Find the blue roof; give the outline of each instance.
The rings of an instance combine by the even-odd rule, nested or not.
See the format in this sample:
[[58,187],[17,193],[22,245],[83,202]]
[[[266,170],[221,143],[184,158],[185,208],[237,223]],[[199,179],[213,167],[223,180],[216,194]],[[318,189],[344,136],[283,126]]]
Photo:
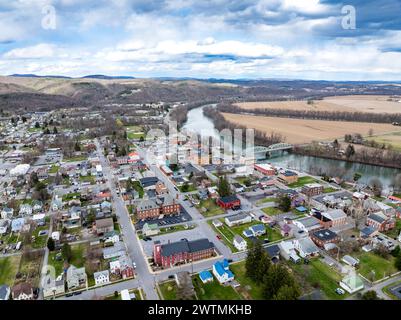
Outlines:
[[200,271],[199,276],[202,281],[207,280],[213,278],[212,274],[208,271],[206,270],[201,272]]
[[216,272],[221,276],[225,274],[226,272],[226,270],[224,268],[222,263],[220,262],[216,262],[214,265]]
[[250,227],[251,230],[255,232],[260,231],[264,231],[266,230],[264,225],[262,224],[256,224],[258,225],[254,225]]
[[303,206],[299,206],[295,208],[297,209],[296,210],[300,212],[303,212],[308,211],[306,210],[308,209]]
[[251,230],[247,229],[243,231],[243,233],[246,237],[250,237],[253,236],[253,232]]

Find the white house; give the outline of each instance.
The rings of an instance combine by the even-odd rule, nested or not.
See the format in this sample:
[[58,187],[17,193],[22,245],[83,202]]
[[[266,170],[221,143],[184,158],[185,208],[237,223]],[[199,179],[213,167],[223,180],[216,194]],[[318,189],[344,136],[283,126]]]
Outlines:
[[250,215],[243,213],[240,214],[229,216],[225,218],[225,222],[228,226],[233,227],[231,226],[238,225],[248,223],[252,221],[252,219]]
[[314,217],[305,217],[293,221],[293,224],[297,226],[299,229],[304,231],[305,232],[310,232],[315,230],[321,228],[321,227],[320,223],[318,219]]
[[8,230],[10,223],[11,222],[7,219],[0,219],[0,235],[6,234]]
[[213,267],[213,271],[212,271],[215,277],[216,277],[220,284],[223,284],[233,280],[234,278],[234,274],[229,270],[229,266],[228,262],[225,258],[223,261],[219,261],[214,264]]
[[96,272],[94,273],[95,285],[104,285],[110,283],[110,278],[108,269],[103,271]]
[[294,246],[297,251],[302,258],[306,258],[308,257],[317,255],[319,253],[319,249],[313,241],[308,237],[304,237],[304,238],[294,240]]
[[10,208],[6,207],[2,209],[1,214],[1,218],[4,219],[11,219],[13,216],[14,211],[13,208]]
[[233,245],[240,251],[246,250],[247,248],[247,242],[240,236],[239,235],[235,235],[233,241]]
[[20,204],[19,214],[23,216],[32,215],[33,209],[31,205],[27,204],[22,204],[21,206]]

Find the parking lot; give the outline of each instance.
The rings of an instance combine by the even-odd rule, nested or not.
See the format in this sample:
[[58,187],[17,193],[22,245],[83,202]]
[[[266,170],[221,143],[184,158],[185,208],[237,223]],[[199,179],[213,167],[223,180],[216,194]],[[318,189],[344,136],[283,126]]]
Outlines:
[[135,224],[135,228],[138,230],[142,230],[144,224],[146,223],[153,224],[157,223],[159,227],[164,227],[175,224],[186,222],[188,222],[192,220],[192,218],[188,213],[182,206],[180,215],[166,216],[160,219],[157,218],[153,219],[148,219],[143,221],[139,221]]
[[196,228],[188,230],[180,231],[166,234],[157,236],[151,236],[152,240],[151,241],[147,241],[141,240],[141,244],[146,255],[148,256],[152,256],[153,252],[153,245],[154,241],[159,241],[163,244],[165,244],[169,242],[175,242],[185,238],[189,240],[196,240],[201,238],[205,238],[205,236],[202,231],[201,228],[197,227]]

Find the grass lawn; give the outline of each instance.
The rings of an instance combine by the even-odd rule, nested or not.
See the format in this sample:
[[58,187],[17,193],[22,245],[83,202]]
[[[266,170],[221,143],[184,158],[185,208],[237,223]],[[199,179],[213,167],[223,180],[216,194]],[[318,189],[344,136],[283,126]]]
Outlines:
[[278,199],[273,197],[267,197],[269,198],[265,198],[260,200],[256,202],[256,205],[259,206],[265,203],[274,202]]
[[61,166],[54,165],[53,164],[49,170],[49,174],[53,174],[57,173],[60,167]]
[[39,232],[44,230],[48,230],[49,228],[49,226],[47,225],[45,226],[38,227],[34,230],[33,235],[34,237],[35,235],[35,241],[31,243],[32,247],[32,248],[36,249],[38,248],[42,248],[46,246],[47,238],[48,238],[48,234],[39,236]]
[[241,285],[241,291],[243,291],[243,295],[248,299],[259,300],[263,300],[262,289],[260,285],[256,283],[252,280],[247,277],[245,273],[246,273],[245,266],[245,261],[240,261],[242,262],[230,264],[230,268],[233,273],[234,273],[236,281],[238,281]]
[[241,298],[240,294],[236,290],[230,286],[224,286],[219,283],[215,277],[213,281],[208,283],[203,284],[198,275],[193,277],[193,282],[197,296],[199,300],[240,300]]
[[217,228],[212,224],[212,220],[209,220],[208,223],[217,234],[220,234],[221,238],[221,239],[225,244],[227,246],[231,249],[232,252],[237,252],[238,250],[234,247],[233,242],[234,235],[230,229],[229,228],[229,227],[224,224],[221,227]]
[[130,139],[141,139],[141,137],[145,138],[145,133],[143,132],[128,132],[127,134],[127,138]]
[[[291,269],[297,274],[297,278],[303,279],[300,282],[306,281],[307,287],[301,285],[305,291],[312,291],[314,287],[315,288],[319,288],[324,293],[327,298],[331,300],[338,299],[343,299],[347,297],[347,294],[342,295],[338,295],[334,290],[339,287],[339,282],[341,281],[342,277],[336,270],[330,267],[319,259],[312,259],[308,265],[302,264],[297,264],[289,263]],[[310,292],[303,292],[306,293]]]
[[90,184],[94,184],[96,183],[95,178],[95,177],[91,175],[86,175],[88,176],[80,176],[80,181],[83,182],[89,182]]
[[277,214],[281,214],[284,212],[282,211],[278,208],[272,207],[268,207],[266,208],[261,209],[263,212],[270,216],[279,215]]
[[360,265],[358,269],[359,273],[371,281],[373,275],[372,270],[375,274],[373,280],[375,281],[379,280],[396,272],[397,270],[394,265],[395,258],[391,255],[386,259],[372,252],[361,252],[355,255],[360,261]]
[[133,188],[138,192],[139,196],[139,198],[143,198],[144,192],[144,190],[141,185],[139,181],[134,181],[133,184]]
[[329,193],[333,192],[338,191],[338,190],[332,187],[327,187],[323,189],[323,193]]
[[0,284],[5,284],[11,287],[14,283],[15,277],[17,273],[21,258],[21,255],[17,255],[8,257],[2,258],[0,258]]
[[75,199],[79,199],[81,195],[79,192],[72,192],[74,193],[70,193],[63,195],[62,200],[63,201],[65,202],[68,201]]
[[9,233],[11,234],[1,236],[0,239],[4,241],[7,244],[17,243],[19,239],[19,233]]
[[[235,226],[231,227],[232,232],[239,235],[244,238],[247,242],[249,247],[252,243],[252,241],[247,238],[242,234],[244,230],[248,229],[250,226],[258,224],[263,224],[259,221],[252,221],[252,222],[237,226]],[[265,234],[257,238],[261,240],[268,238],[270,242],[276,241],[283,238],[278,230],[265,225],[266,230],[266,234]]]
[[[214,199],[208,199],[204,200],[201,200],[199,205],[196,206],[200,211],[203,216],[208,217],[223,214],[225,213],[225,211],[217,205]],[[206,210],[207,211],[203,211],[202,208],[205,208]]]
[[179,190],[184,193],[186,192],[190,192],[195,191],[197,190],[196,186],[192,184],[188,184],[187,187],[184,185],[179,187]]
[[63,158],[64,161],[69,162],[75,162],[87,160],[87,156],[77,156],[73,157],[67,158]]
[[[86,245],[84,244],[80,244],[72,246],[71,245],[72,257],[69,264],[74,266],[78,268],[80,268],[84,266],[86,261]],[[63,259],[59,260],[56,260],[55,258],[58,252],[62,252],[60,251],[54,251],[49,253],[48,264],[53,266],[55,268],[56,272],[57,275],[61,274],[63,270],[63,267],[64,263]]]
[[41,269],[42,264],[43,260],[44,250],[40,251],[36,251],[30,254],[23,254],[20,262],[18,274],[20,275],[22,280],[31,283],[31,285],[35,287],[39,286],[40,281]]
[[303,177],[298,178],[298,181],[290,184],[289,183],[288,187],[293,188],[301,187],[302,186],[306,184],[320,182],[312,177],[308,176],[305,176]]
[[167,281],[169,282],[159,283],[159,285],[160,291],[162,295],[162,297],[160,297],[164,300],[177,300],[177,286],[175,281]]

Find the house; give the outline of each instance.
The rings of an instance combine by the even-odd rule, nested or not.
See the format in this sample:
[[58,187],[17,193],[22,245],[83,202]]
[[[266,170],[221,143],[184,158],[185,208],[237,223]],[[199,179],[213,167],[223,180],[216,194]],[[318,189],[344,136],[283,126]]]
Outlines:
[[320,221],[314,217],[304,217],[293,221],[294,226],[295,225],[301,230],[308,233],[321,228]]
[[19,214],[22,216],[28,216],[32,215],[33,209],[31,205],[27,204],[22,204],[20,205]]
[[96,286],[100,285],[104,285],[110,283],[110,275],[109,270],[105,270],[103,271],[95,272],[93,276],[94,276]]
[[237,183],[233,183],[232,186],[232,188],[235,193],[239,193],[244,192],[245,188],[241,184]]
[[368,227],[364,227],[361,231],[360,229],[360,237],[364,239],[366,239],[374,236],[378,234],[379,230],[378,229],[371,226],[366,226]]
[[271,176],[265,176],[260,179],[259,180],[259,187],[263,189],[275,185],[276,180],[275,177]]
[[318,246],[321,247],[325,247],[327,244],[332,243],[337,243],[340,241],[340,237],[334,232],[328,229],[320,229],[322,230],[313,231],[311,234],[311,238],[314,243]]
[[270,258],[273,263],[277,263],[279,261],[280,257],[280,248],[276,243],[275,245],[271,245],[267,247],[265,247],[265,250],[267,254]]
[[87,287],[87,275],[84,267],[80,268],[76,268],[75,266],[71,265],[67,270],[66,277],[66,281],[68,290],[79,289],[77,288],[83,287]]
[[243,230],[242,234],[247,238],[251,238],[251,237],[253,238],[254,237],[253,233],[250,229],[247,229]]
[[117,232],[113,230],[113,231],[105,233],[103,236],[103,241],[104,239],[105,244],[112,243],[113,245],[118,242],[120,241],[120,237],[118,233]]
[[252,221],[252,220],[251,216],[245,213],[242,213],[234,215],[226,217],[225,218],[225,223],[230,227],[237,225],[248,223]]
[[297,251],[302,258],[306,258],[308,257],[315,256],[319,253],[319,249],[312,240],[308,237],[298,239],[294,240],[294,246]]
[[165,244],[162,244],[158,241],[154,243],[153,257],[156,264],[164,268],[167,268],[175,265],[178,263],[185,263],[193,261],[196,261],[212,257],[215,252],[215,248],[213,243],[205,238],[191,241],[184,239],[178,241]]
[[234,280],[234,274],[230,271],[228,262],[225,258],[223,261],[219,261],[214,264],[213,267],[212,271],[214,276],[216,277],[220,284],[224,284],[233,280]]
[[14,209],[12,208],[4,207],[1,212],[1,218],[4,219],[10,219],[12,218],[14,213]]
[[204,283],[213,282],[213,277],[211,273],[209,271],[205,270],[206,271],[203,271],[199,273],[199,277],[203,284]]
[[13,300],[33,300],[34,298],[33,290],[32,285],[26,282],[22,282],[12,287],[11,291],[11,295]]
[[342,259],[342,261],[349,265],[353,267],[356,267],[358,264],[359,266],[360,260],[351,256],[347,255],[345,255]]
[[288,170],[278,174],[277,180],[280,182],[285,184],[286,185],[294,183],[298,181],[298,175],[296,172]]
[[276,170],[275,169],[272,165],[268,164],[254,164],[254,169],[259,172],[267,176],[273,176],[276,174]]
[[237,247],[237,250],[242,251],[247,249],[247,243],[241,236],[237,235],[235,235],[233,239],[233,244],[236,249]]
[[11,231],[14,232],[20,232],[22,229],[25,223],[25,219],[23,218],[19,218],[12,220],[11,225]]
[[81,226],[81,208],[78,206],[72,206],[68,212],[62,214],[62,218],[61,223],[62,221],[62,226],[68,229],[75,228]]
[[301,192],[309,197],[315,196],[320,194],[323,193],[324,188],[323,185],[316,183],[309,183],[311,184],[306,184],[302,187]]
[[237,208],[241,206],[241,202],[239,198],[238,200],[238,197],[234,195],[228,195],[230,196],[221,197],[217,200],[217,204],[222,208],[227,210],[228,209],[233,209]]
[[216,228],[218,228],[222,226],[223,224],[220,220],[216,219],[215,218],[212,222],[213,226]]
[[39,226],[44,226],[46,223],[46,215],[43,213],[39,214],[34,214],[32,217],[32,221],[33,221]]
[[61,295],[65,293],[65,284],[63,275],[60,276],[56,279],[52,279],[52,276],[48,275],[48,277],[44,279],[43,294],[45,298],[53,296]]
[[163,195],[168,193],[168,189],[163,182],[159,181],[158,181],[155,186],[155,190],[157,195]]
[[145,223],[142,228],[142,234],[147,237],[156,235],[160,232],[157,223],[149,224],[151,223]]
[[10,220],[6,219],[1,219],[0,222],[0,236],[6,234],[8,231],[10,224]]
[[141,185],[144,190],[155,190],[156,186],[156,185],[159,180],[157,177],[151,176],[153,177],[146,177],[139,179],[139,181]]
[[0,301],[3,300],[9,300],[11,291],[9,286],[5,285],[0,285]]
[[253,236],[257,237],[265,234],[266,233],[266,229],[264,225],[262,224],[257,224],[249,227],[249,230],[252,232]]
[[106,259],[110,259],[122,256],[123,255],[126,253],[125,247],[123,243],[123,242],[120,241],[116,243],[115,242],[114,246],[108,247],[103,248],[103,258]]
[[340,286],[348,292],[348,293],[352,294],[364,288],[364,285],[362,280],[359,276],[355,275],[349,275],[342,279],[341,283],[340,281]]
[[374,213],[369,214],[367,218],[366,225],[371,226],[377,229],[381,232],[390,230],[395,228],[395,220],[386,216],[382,211]]
[[107,218],[103,219],[100,219],[95,221],[95,227],[96,233],[97,235],[101,235],[114,231],[114,223],[112,218]]
[[121,298],[121,300],[129,301],[137,299],[136,298],[135,293],[130,293],[128,289],[123,289],[125,290],[121,290],[120,294]]
[[120,256],[117,260],[111,260],[109,264],[111,273],[116,275],[120,275],[123,279],[132,278],[134,275],[134,270],[132,262],[130,258],[125,254]]
[[294,263],[298,263],[298,262],[300,259],[295,250],[295,246],[293,242],[294,241],[288,240],[286,241],[281,241],[278,245],[278,246],[280,250],[280,254],[284,259],[293,261]]
[[293,235],[293,229],[290,224],[286,223],[285,223],[281,226],[280,231],[281,235],[284,237],[289,237]]
[[136,214],[137,212],[138,219],[144,219],[158,217],[160,214],[160,209],[159,205],[157,205],[155,201],[150,199],[146,199],[148,200],[142,200],[138,205],[136,209]]

